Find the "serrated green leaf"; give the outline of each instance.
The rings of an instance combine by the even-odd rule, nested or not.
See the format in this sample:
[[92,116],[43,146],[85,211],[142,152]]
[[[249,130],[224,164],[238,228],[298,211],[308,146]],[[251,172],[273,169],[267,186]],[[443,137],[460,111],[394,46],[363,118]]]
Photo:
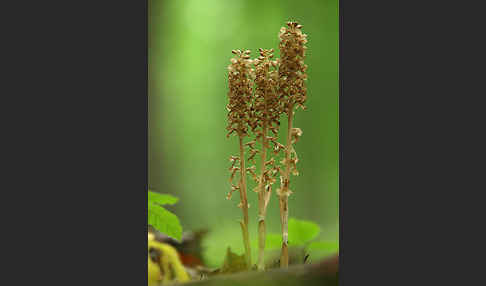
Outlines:
[[179,221],[178,217],[174,214],[167,210],[161,206],[156,204],[149,201],[148,204],[148,224],[152,226],[159,231],[165,234],[178,240],[180,240],[182,236],[182,228]]
[[156,204],[163,205],[172,205],[178,202],[179,199],[178,198],[168,194],[162,194],[154,192],[153,192],[149,190],[148,193],[148,201]]
[[316,242],[313,242],[308,245],[306,249],[306,250],[309,254],[311,259],[314,261],[333,255],[339,252],[339,242],[335,241],[320,241]]
[[314,239],[318,236],[320,232],[320,228],[318,225],[311,221],[302,220],[298,220],[294,218],[290,218],[288,223],[289,241],[289,246],[296,245],[304,245]]

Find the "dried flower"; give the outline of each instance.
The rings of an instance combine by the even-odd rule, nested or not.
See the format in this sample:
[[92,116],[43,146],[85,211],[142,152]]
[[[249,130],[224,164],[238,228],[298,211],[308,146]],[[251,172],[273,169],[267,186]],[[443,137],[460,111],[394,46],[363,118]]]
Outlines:
[[280,42],[279,47],[281,55],[279,70],[279,75],[280,81],[279,88],[279,92],[281,99],[281,103],[288,115],[289,113],[289,109],[295,105],[299,106],[304,110],[305,108],[304,104],[307,98],[307,89],[305,83],[307,79],[306,71],[308,67],[304,63],[307,39],[307,35],[303,34],[301,30],[302,26],[295,22],[288,22],[286,27],[282,27],[279,34]]
[[244,136],[248,135],[248,125],[249,119],[248,115],[250,108],[250,104],[252,92],[252,85],[251,75],[253,72],[251,68],[250,51],[233,50],[232,52],[237,56],[231,59],[231,63],[228,67],[229,90],[228,93],[229,102],[226,108],[229,111],[228,116],[228,124],[227,129],[228,131],[227,138],[235,131],[239,136]]

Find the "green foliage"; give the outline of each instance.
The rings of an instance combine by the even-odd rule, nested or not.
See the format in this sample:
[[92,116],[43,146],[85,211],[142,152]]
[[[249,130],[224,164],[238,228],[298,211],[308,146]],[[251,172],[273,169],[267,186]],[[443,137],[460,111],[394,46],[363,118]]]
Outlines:
[[[316,224],[310,221],[291,218],[289,220],[289,235],[290,247],[297,247],[304,248],[306,253],[310,254],[309,260],[314,262],[331,254],[337,253],[339,249],[339,245],[337,241],[332,240],[333,234],[330,241],[324,241],[330,235],[325,235],[319,236],[320,232],[320,227]],[[243,254],[244,250],[241,241],[241,230],[237,223],[229,224],[224,223],[211,230],[207,238],[203,242],[205,251],[203,256],[209,267],[221,267],[224,263],[225,257],[227,257],[227,251],[226,247],[231,246],[231,250],[236,254]],[[270,232],[266,236],[266,245],[265,249],[268,254],[268,260],[275,259],[272,255],[280,251],[282,240],[280,233]],[[251,242],[253,256],[257,256],[258,244],[258,240],[256,236],[252,235],[253,238]],[[250,228],[250,235],[253,234]],[[322,241],[317,238],[322,238]]]
[[289,221],[288,232],[289,230],[289,245],[304,245],[318,236],[320,232],[320,227],[315,223],[310,221],[302,220],[298,220],[294,218],[290,218]]
[[[241,242],[241,229],[238,224],[233,222],[234,223],[224,223],[216,227],[211,229],[207,237],[203,241],[204,255],[204,259],[207,264],[207,266],[216,268],[222,266],[227,255],[227,247],[231,245],[231,250],[235,253],[240,254],[244,253],[243,245]],[[253,247],[252,250],[256,253],[257,248]],[[250,234],[252,234],[252,229],[250,229]]]
[[318,241],[316,242],[312,242],[307,246],[306,251],[311,254],[311,258],[313,261],[318,260],[337,253],[339,250],[339,244],[338,242],[328,241]]
[[152,226],[157,230],[163,233],[176,239],[180,240],[182,236],[182,228],[179,221],[178,217],[174,214],[164,208],[162,205],[170,205],[175,204],[179,199],[167,194],[161,194],[149,191],[148,192],[148,224]]
[[178,198],[168,194],[162,194],[149,191],[148,194],[148,201],[159,205],[172,205],[178,202],[179,199]]
[[274,249],[280,249],[282,245],[282,236],[281,234],[273,233],[268,233],[266,236],[266,241],[265,248],[269,250]]
[[[302,220],[298,220],[294,218],[290,218],[289,221],[288,232],[289,230],[289,246],[304,246],[314,239],[319,235],[320,231],[320,227],[315,223],[310,221]],[[266,249],[270,250],[273,249],[279,249],[282,245],[282,238],[281,234],[275,233],[268,233],[266,236]]]
[[[310,254],[310,258],[312,261],[316,261],[339,252],[339,245],[338,241],[314,241],[318,236],[320,232],[320,227],[313,222],[304,220],[298,220],[294,218],[289,218],[289,246],[294,247],[304,247],[306,253]],[[282,238],[280,234],[274,233],[268,233],[266,239],[266,250],[276,250],[281,248],[282,242]]]
[[226,257],[224,261],[223,265],[220,270],[220,273],[234,273],[246,270],[247,269],[247,265],[246,261],[245,256],[244,254],[240,255],[238,255],[232,252],[230,247],[228,247]]

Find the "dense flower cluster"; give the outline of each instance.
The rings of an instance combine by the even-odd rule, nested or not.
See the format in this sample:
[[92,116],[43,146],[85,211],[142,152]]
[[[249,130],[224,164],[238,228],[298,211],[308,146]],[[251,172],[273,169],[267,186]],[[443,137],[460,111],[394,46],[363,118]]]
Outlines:
[[288,22],[286,27],[282,27],[279,34],[280,42],[279,47],[280,51],[279,84],[279,92],[281,97],[281,101],[287,114],[296,104],[305,110],[304,104],[307,98],[307,89],[305,83],[307,76],[306,71],[308,67],[304,63],[307,39],[307,35],[303,34],[301,30],[302,26],[295,22]]
[[252,83],[253,70],[251,67],[252,61],[250,58],[250,51],[233,50],[233,52],[236,56],[231,59],[231,63],[228,67],[229,90],[228,93],[229,102],[227,106],[228,114],[228,124],[227,128],[228,132],[227,137],[229,137],[235,130],[239,136],[246,136],[248,133],[249,111],[252,93],[253,81]]
[[[278,133],[278,129],[280,114],[280,106],[277,94],[278,72],[276,69],[278,66],[278,60],[272,60],[273,56],[273,49],[269,50],[260,49],[260,56],[253,61],[255,68],[255,83],[256,85],[253,106],[252,105],[254,113],[252,117],[252,131],[254,131],[258,140],[262,135],[262,131],[265,126],[276,135]],[[256,127],[260,127],[260,129],[255,132]]]
[[[254,180],[259,184],[255,189],[256,192],[265,192],[265,197],[269,196],[271,186],[275,181],[274,177],[279,169],[274,163],[274,157],[267,161],[266,154],[266,149],[270,148],[269,142],[273,142],[274,147],[273,149],[276,155],[284,146],[277,141],[277,137],[280,123],[280,117],[282,110],[278,95],[278,71],[279,59],[273,60],[273,49],[268,50],[260,49],[260,56],[254,60],[255,70],[255,91],[253,105],[252,104],[251,122],[252,130],[256,136],[256,140],[260,140],[262,144],[262,149],[265,149],[261,159],[261,175]],[[274,136],[266,136],[271,131]],[[264,205],[268,204],[268,199],[266,197]]]

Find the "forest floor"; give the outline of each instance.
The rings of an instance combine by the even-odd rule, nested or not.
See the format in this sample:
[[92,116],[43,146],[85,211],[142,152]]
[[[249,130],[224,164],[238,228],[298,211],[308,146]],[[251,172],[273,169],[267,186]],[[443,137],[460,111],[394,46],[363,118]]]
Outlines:
[[[155,233],[155,240],[171,246],[177,251],[179,263],[184,267],[185,271],[189,274],[190,280],[184,284],[199,286],[240,285],[270,286],[311,285],[318,285],[331,286],[338,285],[339,262],[339,258],[337,253],[320,260],[313,263],[306,263],[307,257],[303,259],[294,259],[292,264],[287,268],[283,269],[274,264],[265,271],[258,271],[254,268],[250,272],[246,266],[244,255],[238,255],[234,253],[228,247],[224,263],[220,268],[213,269],[205,267],[202,253],[201,240],[205,236],[205,232],[199,232],[193,233],[187,233],[180,242],[160,233]],[[154,252],[149,245],[149,258],[161,265],[161,257],[157,257],[157,251]],[[162,266],[159,270],[163,273]],[[174,268],[172,264],[169,268]],[[150,271],[149,273],[149,283],[150,281]]]

